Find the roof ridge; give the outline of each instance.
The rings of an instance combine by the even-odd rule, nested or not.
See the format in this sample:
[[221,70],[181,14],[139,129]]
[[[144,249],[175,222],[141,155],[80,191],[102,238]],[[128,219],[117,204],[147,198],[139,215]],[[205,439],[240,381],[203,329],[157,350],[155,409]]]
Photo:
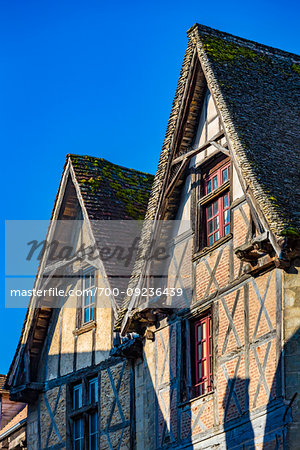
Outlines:
[[154,177],[154,174],[148,173],[150,172],[145,172],[140,170],[127,167],[123,166],[119,164],[114,163],[104,158],[100,157],[93,156],[89,155],[81,155],[69,153],[65,156],[68,158],[73,156],[82,158],[86,157],[95,159],[103,161],[112,165],[120,168],[126,170],[145,175],[148,175]]
[[300,55],[275,47],[255,41],[238,36],[213,28],[201,24],[195,23],[192,27],[187,30],[188,37],[196,28],[200,32],[205,33],[211,35],[218,35],[219,37],[228,41],[233,41],[237,44],[238,43],[245,46],[253,48],[254,45],[256,50],[265,52],[267,50],[275,56],[280,56],[284,57],[291,56],[296,58],[296,60],[300,62]]

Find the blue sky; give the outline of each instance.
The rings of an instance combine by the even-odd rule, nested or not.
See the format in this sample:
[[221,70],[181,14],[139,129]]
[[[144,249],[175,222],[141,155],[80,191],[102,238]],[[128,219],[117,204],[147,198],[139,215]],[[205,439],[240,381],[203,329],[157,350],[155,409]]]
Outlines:
[[[186,30],[197,22],[292,52],[299,53],[298,25],[299,7],[297,1],[252,1],[247,3],[238,1],[155,1],[149,2],[117,0],[111,3],[100,1],[30,1],[0,0],[0,131],[2,166],[2,193],[1,223],[2,231],[1,250],[4,255],[4,221],[8,219],[49,219],[67,153],[87,154],[102,157],[122,165],[154,173],[157,163],[187,41]],[[4,309],[4,260],[2,256],[2,299],[0,303],[0,373],[7,372],[18,342],[25,313],[25,309]]]

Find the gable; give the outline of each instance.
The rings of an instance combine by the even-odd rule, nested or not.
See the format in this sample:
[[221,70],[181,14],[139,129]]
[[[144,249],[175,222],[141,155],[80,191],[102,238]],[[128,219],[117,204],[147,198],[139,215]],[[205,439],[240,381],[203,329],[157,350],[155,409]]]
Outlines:
[[[101,307],[96,311],[95,324],[87,334],[77,333],[78,323],[78,302],[75,295],[64,297],[64,307],[59,311],[60,299],[53,300],[50,295],[38,302],[33,296],[30,302],[17,351],[9,372],[7,386],[12,386],[11,395],[21,399],[23,395],[35,395],[31,392],[40,389],[40,383],[62,374],[97,363],[106,358],[112,344],[112,327],[118,306],[117,296],[112,293],[114,279],[109,263],[105,264],[100,255],[100,245],[107,241],[112,230],[112,220],[108,224],[107,219],[141,219],[144,213],[153,176],[114,165],[102,159],[68,155],[59,190],[55,202],[47,237],[47,243],[60,242],[54,253],[59,256],[65,250],[72,249],[71,257],[68,253],[59,260],[51,259],[51,244],[43,254],[34,287],[61,288],[65,290],[81,288],[81,272],[90,268],[95,270],[95,287],[109,289],[109,294],[100,298]],[[80,253],[82,246],[93,251]],[[71,363],[74,353],[78,354],[75,363]],[[97,345],[91,344],[96,339]],[[76,347],[73,346],[76,336]],[[64,358],[63,364],[58,362]],[[127,283],[125,276],[123,281]]]
[[[297,56],[222,33],[204,26],[196,25],[188,31],[189,40],[182,67],[155,178],[146,216],[150,220],[175,218],[181,192],[187,176],[189,162],[192,156],[198,161],[215,151],[206,140],[208,129],[220,129],[219,135],[214,135],[215,148],[230,155],[233,162],[233,177],[235,188],[235,198],[245,196],[258,230],[266,232],[278,256],[282,254],[282,246],[286,245],[283,236],[291,236],[290,246],[297,245],[292,241],[300,231],[296,200],[294,190],[299,184],[299,149],[296,143],[298,123],[296,105],[296,87],[299,81],[297,66],[300,60]],[[134,287],[138,282],[143,269],[143,254],[146,254],[151,238],[151,230],[145,227],[140,244],[141,255],[134,268],[130,286]],[[116,326],[116,330],[126,323],[133,300],[125,298]],[[283,120],[274,113],[279,98],[279,110],[286,115]],[[212,120],[203,128],[206,119],[202,114],[208,114]],[[290,160],[296,165],[290,172]],[[199,114],[206,101],[208,107]],[[213,118],[217,110],[218,117]],[[207,87],[209,92],[206,97]]]

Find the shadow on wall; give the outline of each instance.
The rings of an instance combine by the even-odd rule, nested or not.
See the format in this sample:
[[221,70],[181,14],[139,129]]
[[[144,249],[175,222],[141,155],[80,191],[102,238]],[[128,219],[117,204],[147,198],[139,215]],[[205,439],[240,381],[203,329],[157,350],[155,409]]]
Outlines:
[[[245,379],[238,377],[228,379],[224,397],[218,400],[224,415],[220,418],[224,433],[220,433],[214,437],[208,425],[208,416],[214,414],[213,409],[208,407],[209,403],[205,398],[189,402],[184,405],[180,404],[180,396],[179,387],[172,348],[175,344],[170,333],[168,343],[163,344],[163,352],[169,347],[169,361],[165,362],[163,353],[156,356],[161,359],[160,366],[169,365],[170,382],[161,383],[161,388],[153,387],[155,393],[156,413],[156,428],[152,448],[168,448],[207,449],[217,445],[229,449],[273,449],[286,448],[293,449],[299,448],[296,436],[300,437],[300,397],[299,388],[300,358],[300,327],[284,346],[271,386],[267,384],[265,371],[263,365],[258,376],[258,384],[269,396],[268,401],[265,407],[253,408],[255,393],[257,386],[257,380]],[[283,374],[286,386],[286,400],[284,396],[282,382]],[[163,375],[157,371],[158,376],[163,379]],[[252,380],[252,391],[250,396],[250,388]]]
[[[89,371],[102,370],[101,379],[105,380],[105,401],[108,411],[101,419],[100,440],[109,446],[109,441],[114,441],[112,448],[118,448],[118,438],[122,441],[129,429],[133,440],[135,424],[134,420],[140,420],[140,414],[144,414],[150,408],[154,418],[153,428],[148,425],[146,418],[141,418],[146,426],[141,435],[137,436],[137,449],[147,448],[149,450],[160,448],[192,448],[203,449],[218,445],[231,449],[252,449],[256,446],[265,449],[273,449],[286,447],[295,449],[295,438],[289,438],[289,432],[295,430],[291,436],[296,436],[300,413],[299,381],[300,365],[300,329],[291,337],[284,347],[269,393],[269,397],[265,411],[261,410],[261,415],[254,418],[250,411],[253,405],[253,391],[250,396],[251,379],[236,377],[228,379],[224,397],[218,399],[219,406],[212,395],[203,397],[198,400],[182,403],[181,390],[181,368],[177,361],[176,348],[180,349],[181,337],[175,323],[169,325],[169,332],[164,342],[158,332],[155,337],[156,353],[156,379],[148,384],[148,399],[153,398],[154,404],[145,404],[142,410],[137,410],[136,417],[133,407],[133,365],[124,371],[123,363],[126,359],[118,358],[110,358],[112,364],[91,365]],[[219,417],[224,431],[213,438],[211,430],[215,421],[214,408],[219,410]],[[284,355],[287,402],[283,403],[282,380],[283,357]],[[145,360],[142,366],[144,380],[152,380]],[[260,389],[266,389],[264,374],[264,369],[262,368]],[[72,368],[69,376],[64,377],[66,383],[71,382]],[[143,447],[143,440],[148,432],[147,445]],[[139,407],[139,400],[136,396],[135,406]],[[56,316],[52,316],[54,321],[58,319],[59,311]],[[57,356],[49,355],[49,361]],[[141,393],[146,387],[141,386]],[[294,439],[294,442],[289,443],[289,439]]]

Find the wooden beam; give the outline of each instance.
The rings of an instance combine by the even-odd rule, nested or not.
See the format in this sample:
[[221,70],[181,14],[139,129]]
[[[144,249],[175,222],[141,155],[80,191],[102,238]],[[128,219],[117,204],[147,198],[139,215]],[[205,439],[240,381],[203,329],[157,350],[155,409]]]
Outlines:
[[164,195],[164,198],[166,198],[172,193],[173,189],[175,186],[176,182],[183,172],[188,162],[188,159],[187,159],[183,161],[178,171],[171,182],[170,183],[167,188]]
[[199,147],[188,152],[176,158],[172,161],[172,165],[174,165],[186,159],[188,159],[187,160],[191,158],[202,151],[203,151],[213,144],[211,142],[221,138],[224,136],[224,131],[222,130],[217,133],[208,141],[207,141]]
[[212,140],[211,142],[210,140],[210,144],[219,150],[223,153],[228,156],[230,156],[230,154],[229,150],[217,143]]

